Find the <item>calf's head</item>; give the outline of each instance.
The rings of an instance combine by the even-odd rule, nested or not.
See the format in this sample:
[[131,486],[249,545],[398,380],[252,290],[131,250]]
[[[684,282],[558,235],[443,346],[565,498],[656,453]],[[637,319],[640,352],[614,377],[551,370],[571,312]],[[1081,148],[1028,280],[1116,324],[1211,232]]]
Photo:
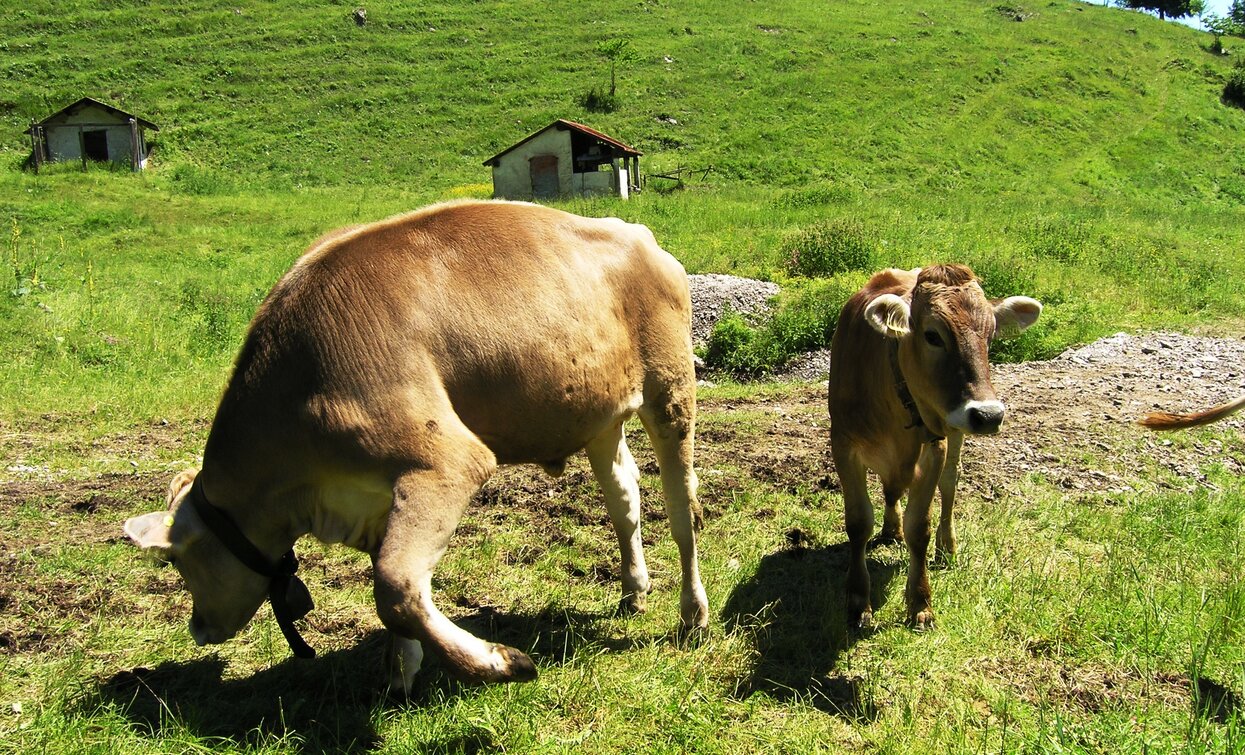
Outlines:
[[160,560],[170,563],[178,570],[192,595],[193,608],[189,626],[192,636],[198,645],[221,643],[235,636],[249,621],[267,596],[269,580],[244,566],[206,526],[188,499],[195,473],[188,470],[176,476],[170,485],[167,497],[168,509],[131,518],[125,522],[124,531],[133,542]]
[[990,381],[988,346],[991,339],[1018,334],[1037,320],[1043,306],[1036,300],[1020,295],[996,301],[987,300],[972,271],[967,266],[951,264],[922,268],[908,298],[887,292],[870,301],[864,312],[869,325],[896,342],[899,369],[926,426],[940,436],[952,431],[976,434],[997,433],[1005,413],[1005,407],[997,398]]

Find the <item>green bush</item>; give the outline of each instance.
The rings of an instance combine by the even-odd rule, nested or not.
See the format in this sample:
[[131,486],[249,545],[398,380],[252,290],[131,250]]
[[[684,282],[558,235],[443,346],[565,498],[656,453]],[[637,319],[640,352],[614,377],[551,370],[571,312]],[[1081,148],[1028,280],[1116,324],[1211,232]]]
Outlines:
[[815,281],[786,293],[776,312],[762,324],[753,327],[738,313],[728,310],[712,330],[704,356],[706,364],[712,368],[743,376],[759,376],[779,370],[797,355],[829,346],[842,306],[857,288],[855,282]]
[[849,219],[837,219],[819,223],[798,232],[787,238],[782,245],[782,252],[790,274],[808,277],[828,277],[841,273],[853,271],[869,271],[874,265],[874,258],[877,246],[877,239],[862,223]]
[[599,90],[594,86],[582,96],[579,104],[586,110],[593,113],[611,113],[616,111],[620,104],[618,96],[605,90]]
[[704,356],[705,363],[714,368],[733,372],[741,370],[744,355],[756,337],[756,332],[746,321],[743,316],[728,307],[711,331]]
[[1245,109],[1245,61],[1238,61],[1228,76],[1222,95],[1223,103]]

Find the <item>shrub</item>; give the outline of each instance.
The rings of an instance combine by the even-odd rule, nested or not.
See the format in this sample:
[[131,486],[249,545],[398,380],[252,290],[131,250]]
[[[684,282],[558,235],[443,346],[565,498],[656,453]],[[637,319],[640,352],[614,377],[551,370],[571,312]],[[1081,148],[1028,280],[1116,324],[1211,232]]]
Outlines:
[[1245,59],[1235,64],[1226,81],[1222,95],[1222,101],[1226,104],[1245,109]]
[[790,274],[808,277],[827,277],[850,271],[867,271],[872,268],[877,244],[876,237],[857,221],[846,219],[838,219],[819,223],[795,233],[783,242],[782,252]]
[[740,369],[744,354],[756,336],[756,332],[746,321],[743,316],[728,307],[712,329],[708,339],[704,359],[708,366],[734,372]]
[[787,293],[778,309],[768,320],[756,327],[751,326],[739,313],[727,311],[711,331],[704,357],[706,364],[712,368],[744,376],[756,376],[779,370],[799,354],[827,347],[830,343],[843,304],[856,290],[855,284],[835,281],[817,281]]
[[608,91],[598,90],[595,86],[584,94],[580,103],[585,110],[595,113],[611,113],[617,110],[619,106],[619,99],[616,94],[612,94]]

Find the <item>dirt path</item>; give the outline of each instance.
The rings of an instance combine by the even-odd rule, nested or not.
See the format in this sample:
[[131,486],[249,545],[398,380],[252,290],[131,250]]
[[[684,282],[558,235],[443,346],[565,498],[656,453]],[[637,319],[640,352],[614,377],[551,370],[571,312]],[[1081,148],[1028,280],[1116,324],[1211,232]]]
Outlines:
[[[1201,337],[1170,333],[1120,334],[1068,352],[1053,360],[994,367],[994,385],[1010,410],[1003,431],[996,437],[967,439],[964,465],[965,481],[987,499],[1005,492],[1024,475],[1040,475],[1072,492],[1122,492],[1157,483],[1136,479],[1137,455],[1149,456],[1192,486],[1206,482],[1199,468],[1218,458],[1230,472],[1242,472],[1245,463],[1224,453],[1220,442],[1193,440],[1187,436],[1152,434],[1132,424],[1147,411],[1158,408],[1183,411],[1208,407],[1245,393],[1245,339]],[[786,487],[826,478],[830,471],[824,380],[778,386],[752,399],[703,399],[697,465],[709,472],[727,460],[738,460],[757,479]],[[32,499],[50,500],[67,513],[91,513],[120,508],[136,497],[159,501],[167,480],[141,475],[107,475],[91,479],[51,480],[14,465],[0,470],[0,516],[8,516]],[[156,446],[176,444],[177,427],[164,427],[106,440],[103,450],[127,447],[139,455],[154,454]],[[759,410],[772,417],[760,443],[756,436],[713,421],[714,414]],[[547,487],[538,472],[514,469],[489,488],[518,482],[523,489]],[[101,515],[99,532],[78,532],[73,535],[86,541],[116,537],[116,523]],[[1219,424],[1226,428],[1245,426],[1245,413]],[[20,439],[21,445],[39,444],[38,437]],[[712,488],[729,487],[729,480],[719,480]],[[838,486],[829,478],[819,484]]]

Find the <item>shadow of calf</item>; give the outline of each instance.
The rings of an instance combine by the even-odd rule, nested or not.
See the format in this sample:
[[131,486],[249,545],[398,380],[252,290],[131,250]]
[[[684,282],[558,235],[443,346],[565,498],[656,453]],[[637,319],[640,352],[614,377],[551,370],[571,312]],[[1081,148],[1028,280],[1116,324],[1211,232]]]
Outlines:
[[[872,719],[876,714],[866,678],[857,670],[837,668],[842,655],[863,633],[846,625],[845,582],[849,556],[849,543],[807,548],[807,538],[793,538],[787,534],[792,547],[764,556],[754,575],[734,588],[722,612],[728,630],[739,630],[752,637],[757,659],[749,677],[739,680],[734,694],[743,699],[761,691],[780,700],[799,698],[824,711],[855,719]],[[902,566],[872,557],[868,559],[875,614],[884,604],[887,586]]]

